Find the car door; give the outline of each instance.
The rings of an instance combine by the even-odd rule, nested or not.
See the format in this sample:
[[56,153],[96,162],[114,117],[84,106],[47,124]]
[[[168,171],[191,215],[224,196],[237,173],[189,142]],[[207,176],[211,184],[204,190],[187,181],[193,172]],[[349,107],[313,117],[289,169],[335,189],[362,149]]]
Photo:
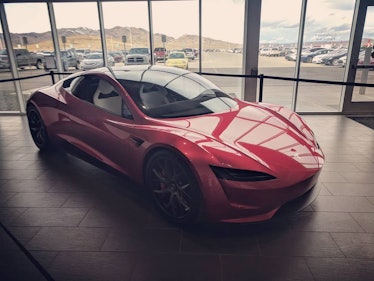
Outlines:
[[134,143],[129,132],[133,126],[133,122],[131,114],[125,104],[120,93],[120,90],[107,80],[99,77],[87,75],[78,80],[72,89],[67,89],[65,96],[66,104],[60,104],[61,114],[65,115],[66,120],[69,120],[63,129],[66,133],[65,138],[72,144],[90,155],[111,166],[127,174],[132,163],[131,159],[132,155],[131,150]]

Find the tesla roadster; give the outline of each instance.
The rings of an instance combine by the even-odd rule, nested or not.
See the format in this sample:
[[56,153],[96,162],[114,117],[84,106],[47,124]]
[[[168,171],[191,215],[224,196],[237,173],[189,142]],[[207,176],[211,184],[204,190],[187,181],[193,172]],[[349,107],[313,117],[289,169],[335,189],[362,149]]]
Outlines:
[[102,68],[73,74],[53,85],[35,91],[27,102],[27,114],[31,135],[37,147],[43,151],[67,143],[124,174],[149,191],[158,210],[174,223],[189,224],[201,221],[216,222],[252,222],[269,220],[283,207],[315,194],[317,180],[324,161],[324,156],[312,131],[299,115],[281,106],[245,102],[227,95],[214,84],[197,74],[177,68],[161,66],[123,66],[125,67]]

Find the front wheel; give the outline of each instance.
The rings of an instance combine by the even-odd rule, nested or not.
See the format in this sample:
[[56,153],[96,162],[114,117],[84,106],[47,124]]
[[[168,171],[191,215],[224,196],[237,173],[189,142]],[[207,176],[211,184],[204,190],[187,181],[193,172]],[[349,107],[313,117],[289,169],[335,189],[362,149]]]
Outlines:
[[40,60],[38,60],[36,64],[36,68],[38,69],[42,69],[44,66],[43,62]]
[[202,195],[196,179],[185,159],[175,153],[165,150],[157,152],[151,156],[146,165],[145,172],[145,181],[146,187],[150,190],[153,199],[156,206],[171,222],[179,224],[192,224],[197,222],[200,217],[202,206]]
[[45,125],[41,117],[41,116],[35,106],[31,105],[30,104],[27,108],[27,115],[30,132],[33,140],[35,144],[41,151],[45,151],[49,149],[50,147],[50,143]]

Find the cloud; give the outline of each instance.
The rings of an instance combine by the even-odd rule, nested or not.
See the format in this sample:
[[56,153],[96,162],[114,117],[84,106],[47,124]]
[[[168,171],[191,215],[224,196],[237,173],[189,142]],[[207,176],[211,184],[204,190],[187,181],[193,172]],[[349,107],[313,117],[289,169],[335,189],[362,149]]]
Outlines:
[[341,0],[337,1],[325,0],[324,3],[329,7],[333,9],[338,10],[349,11],[354,9],[355,1],[353,0]]
[[261,28],[273,28],[280,29],[284,28],[286,29],[293,28],[297,28],[299,27],[299,23],[292,23],[288,22],[285,20],[279,20],[277,21],[262,21],[261,24]]
[[346,31],[350,31],[351,26],[348,24],[342,24],[342,25],[331,27],[330,29],[337,32]]

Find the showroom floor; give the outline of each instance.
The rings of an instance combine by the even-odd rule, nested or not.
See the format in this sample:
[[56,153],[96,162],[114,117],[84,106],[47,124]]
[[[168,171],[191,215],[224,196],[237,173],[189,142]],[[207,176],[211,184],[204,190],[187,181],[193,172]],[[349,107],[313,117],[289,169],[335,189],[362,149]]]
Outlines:
[[288,280],[365,281],[374,280],[374,130],[342,116],[318,116],[310,115],[304,117],[315,132],[326,155],[326,161],[319,183],[322,189],[316,201],[304,211],[262,224],[232,225],[206,225],[185,229],[178,228],[169,224],[155,212],[143,192],[123,176],[98,168],[80,159],[63,152],[47,155],[38,153],[29,135],[26,118],[19,116],[0,116],[0,281],[62,280],[133,281],[239,281],[243,280],[276,281]]

